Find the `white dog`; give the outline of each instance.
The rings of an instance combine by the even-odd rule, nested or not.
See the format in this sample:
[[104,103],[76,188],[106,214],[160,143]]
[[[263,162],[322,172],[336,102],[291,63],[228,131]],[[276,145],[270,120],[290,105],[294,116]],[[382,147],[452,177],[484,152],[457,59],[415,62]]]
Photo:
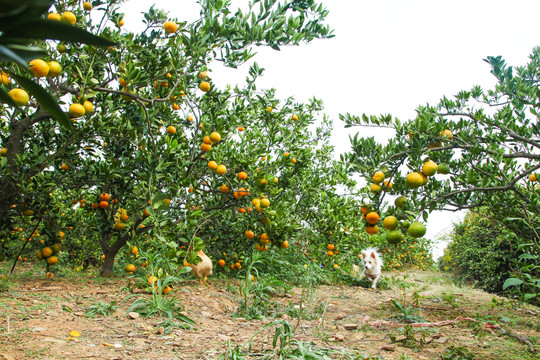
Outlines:
[[372,282],[371,288],[375,289],[378,280],[381,274],[382,262],[382,257],[375,248],[367,248],[361,252],[363,267],[363,273],[366,278]]

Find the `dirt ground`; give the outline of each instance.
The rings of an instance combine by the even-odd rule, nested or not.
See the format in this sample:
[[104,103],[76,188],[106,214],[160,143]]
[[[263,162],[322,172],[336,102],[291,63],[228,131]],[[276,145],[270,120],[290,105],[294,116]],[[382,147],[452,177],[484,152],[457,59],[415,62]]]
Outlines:
[[[189,330],[178,328],[164,329],[161,318],[130,318],[126,313],[134,298],[121,301],[129,294],[125,291],[128,279],[90,279],[82,277],[67,279],[41,280],[14,276],[9,291],[0,293],[0,359],[218,359],[229,348],[245,345],[246,358],[255,359],[271,354],[275,325],[262,328],[277,319],[270,316],[261,320],[248,320],[232,316],[241,302],[231,280],[213,280],[204,288],[194,281],[187,282],[184,287],[189,293],[176,289],[174,293],[181,298],[185,314],[197,322],[196,328]],[[522,305],[470,288],[460,288],[453,285],[446,276],[436,273],[408,273],[405,278],[388,275],[388,289],[378,290],[345,286],[319,286],[311,292],[297,288],[286,294],[272,298],[275,308],[284,310],[275,314],[280,321],[286,321],[295,327],[301,312],[301,318],[293,339],[312,348],[326,351],[331,359],[438,359],[453,347],[465,347],[476,354],[476,359],[539,359],[538,352],[530,353],[530,348],[538,349],[540,309]],[[111,316],[88,318],[87,313],[91,305],[116,301],[119,307]],[[413,313],[427,321],[426,325],[406,327],[391,317],[405,314],[418,305],[420,309]],[[392,299],[405,306],[402,312],[396,309]],[[69,336],[73,330],[80,332],[80,337]],[[152,296],[137,289],[138,296]],[[299,311],[301,299],[303,310]],[[458,360],[466,357],[451,357]]]

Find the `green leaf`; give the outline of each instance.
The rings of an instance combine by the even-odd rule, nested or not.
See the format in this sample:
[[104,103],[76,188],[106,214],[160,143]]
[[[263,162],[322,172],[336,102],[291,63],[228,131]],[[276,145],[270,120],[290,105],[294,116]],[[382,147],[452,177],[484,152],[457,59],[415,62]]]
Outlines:
[[26,38],[30,40],[39,39],[45,40],[50,39],[64,41],[85,43],[90,45],[105,46],[112,46],[117,45],[113,42],[92,34],[80,28],[58,21],[45,19],[32,20],[16,24],[16,26],[5,30],[4,35],[0,40],[0,42],[8,43],[12,40],[9,38]]
[[521,279],[515,278],[507,278],[503,284],[503,285],[502,289],[505,290],[509,287],[512,286],[518,286],[524,283],[523,282]]
[[15,62],[19,64],[21,66],[28,69],[28,65],[26,61],[20,56],[15,52],[6,46],[0,45],[0,60],[8,62]]
[[23,87],[30,93],[35,97],[39,104],[45,108],[58,122],[63,127],[68,130],[73,130],[73,126],[67,115],[63,111],[60,107],[55,99],[43,88],[39,85],[28,79],[24,77],[19,75],[13,74],[12,77]]

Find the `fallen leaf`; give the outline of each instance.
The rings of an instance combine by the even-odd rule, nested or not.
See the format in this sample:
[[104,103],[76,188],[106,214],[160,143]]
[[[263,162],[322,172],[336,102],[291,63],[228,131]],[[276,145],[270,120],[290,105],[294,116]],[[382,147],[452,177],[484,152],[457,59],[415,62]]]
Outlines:
[[69,335],[71,336],[69,337],[80,337],[81,335],[78,331],[74,330],[72,331],[71,331]]

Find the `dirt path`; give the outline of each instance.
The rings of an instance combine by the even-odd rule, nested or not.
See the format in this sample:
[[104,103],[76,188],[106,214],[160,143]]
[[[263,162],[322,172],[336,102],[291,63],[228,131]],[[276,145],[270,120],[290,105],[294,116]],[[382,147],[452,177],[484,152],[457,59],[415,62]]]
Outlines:
[[[181,298],[187,315],[197,322],[196,329],[188,330],[177,328],[170,329],[157,318],[129,318],[126,312],[134,299],[125,300],[127,279],[98,280],[72,279],[58,279],[51,281],[15,278],[10,291],[0,293],[0,359],[218,359],[229,348],[240,346],[262,329],[244,349],[250,349],[248,358],[260,358],[271,351],[275,328],[285,321],[294,328],[301,317],[294,335],[300,345],[333,359],[379,358],[384,359],[439,359],[448,348],[465,347],[482,359],[536,359],[522,339],[536,339],[540,336],[539,309],[520,305],[470,288],[456,288],[443,275],[431,273],[415,273],[403,278],[392,278],[388,290],[374,291],[359,287],[323,286],[310,291],[294,288],[290,293],[271,298],[273,316],[260,320],[249,320],[232,317],[241,300],[226,280],[214,280],[207,288],[190,281],[185,288],[190,294],[177,290],[176,294]],[[405,327],[389,319],[398,315],[412,319],[417,316],[431,323],[453,320],[461,316],[470,319],[418,327]],[[120,306],[113,315],[91,319],[85,315],[90,307],[101,302],[108,304],[114,301]],[[506,324],[513,335],[502,335],[503,330],[497,327]],[[69,337],[72,330],[80,331],[81,337]],[[400,312],[392,300],[404,306]],[[151,296],[138,290],[138,296]],[[290,348],[298,348],[298,343],[292,343]],[[278,324],[264,326],[279,320]]]

